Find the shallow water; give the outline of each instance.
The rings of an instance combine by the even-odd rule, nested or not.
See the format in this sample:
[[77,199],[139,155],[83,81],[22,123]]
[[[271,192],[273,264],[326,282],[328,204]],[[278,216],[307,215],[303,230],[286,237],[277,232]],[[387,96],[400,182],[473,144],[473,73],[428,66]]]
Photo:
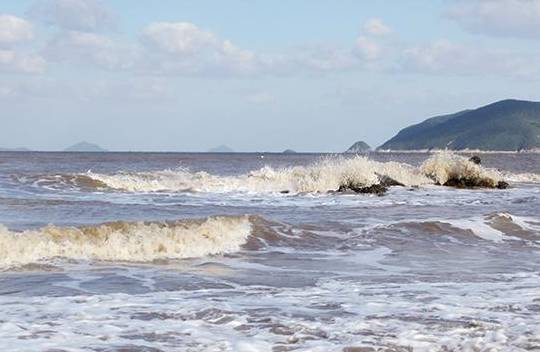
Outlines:
[[[424,154],[370,154],[369,160],[312,154],[282,154],[54,153],[0,153],[0,332],[0,351],[447,351],[540,351],[540,156],[536,154],[482,154],[484,172],[496,173],[512,185],[506,190],[485,189],[459,190],[435,185],[419,166],[431,156]],[[407,186],[391,188],[385,196],[332,193],[344,178],[371,182],[375,174],[385,171]]]

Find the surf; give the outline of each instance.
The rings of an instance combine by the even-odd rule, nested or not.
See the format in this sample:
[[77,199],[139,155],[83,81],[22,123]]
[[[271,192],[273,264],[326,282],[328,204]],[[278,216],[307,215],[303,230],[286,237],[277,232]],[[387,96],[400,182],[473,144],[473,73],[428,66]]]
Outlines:
[[252,223],[249,216],[214,216],[203,219],[192,219],[173,221],[133,222],[119,221],[92,226],[72,227],[59,227],[51,225],[42,228],[17,232],[0,225],[0,268],[6,268],[33,263],[43,263],[55,258],[78,260],[149,262],[164,259],[180,259],[232,253],[240,250],[247,242],[252,230]]

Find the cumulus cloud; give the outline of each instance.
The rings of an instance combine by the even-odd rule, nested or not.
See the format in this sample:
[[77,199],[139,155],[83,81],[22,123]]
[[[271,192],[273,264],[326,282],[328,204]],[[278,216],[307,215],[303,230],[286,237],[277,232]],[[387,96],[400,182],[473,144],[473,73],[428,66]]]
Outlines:
[[468,31],[487,35],[500,36],[532,38],[540,39],[540,0],[486,0],[466,1],[460,0],[447,11],[447,16],[455,21]]
[[63,31],[59,33],[48,42],[44,50],[44,54],[47,59],[51,61],[62,62],[83,63],[95,65],[107,69],[126,69],[132,66],[134,55],[129,48],[124,47],[107,36],[95,33],[75,31]]
[[365,22],[363,28],[364,32],[370,35],[377,36],[383,36],[391,33],[391,29],[380,19],[378,18],[371,18]]
[[216,34],[202,29],[191,23],[185,22],[157,22],[149,25],[142,30],[141,41],[150,52],[155,66],[161,69],[176,71],[180,73],[205,73],[211,71],[225,73],[238,73],[249,74],[257,70],[260,63],[256,54],[251,51],[238,47],[229,40],[219,38]]
[[393,38],[387,36],[392,33],[391,29],[379,18],[371,18],[364,23],[362,33],[357,37],[353,52],[359,59],[371,63],[383,59],[383,51],[387,51],[386,48]]
[[113,15],[104,5],[100,0],[37,0],[29,11],[29,16],[47,24],[54,25],[62,29],[80,31],[99,31],[115,27],[115,19]]
[[0,15],[0,45],[9,45],[30,40],[34,37],[32,26],[29,22],[21,18],[15,16],[9,15]]
[[42,73],[45,68],[45,60],[41,56],[30,54],[20,53],[13,50],[0,50],[0,70],[6,72],[30,73],[31,74],[38,73]]

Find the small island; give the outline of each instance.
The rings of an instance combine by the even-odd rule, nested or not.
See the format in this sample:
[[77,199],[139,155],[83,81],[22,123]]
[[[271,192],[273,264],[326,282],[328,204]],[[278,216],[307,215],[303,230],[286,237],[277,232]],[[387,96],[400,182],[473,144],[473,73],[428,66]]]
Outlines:
[[99,145],[84,141],[73,145],[69,147],[64,150],[66,152],[106,152],[107,150],[99,146]]
[[354,154],[361,153],[366,153],[370,151],[371,151],[371,147],[366,143],[363,141],[359,141],[355,143],[344,152],[346,153],[350,153]]
[[234,151],[233,149],[226,145],[219,145],[219,146],[212,148],[208,150],[208,153],[234,153]]
[[297,152],[295,150],[289,149],[287,149],[283,151],[282,154],[296,154]]

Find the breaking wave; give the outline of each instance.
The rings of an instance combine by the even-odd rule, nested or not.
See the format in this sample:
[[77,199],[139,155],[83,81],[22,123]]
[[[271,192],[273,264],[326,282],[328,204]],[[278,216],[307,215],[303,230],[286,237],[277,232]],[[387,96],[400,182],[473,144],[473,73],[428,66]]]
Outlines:
[[163,259],[178,259],[230,253],[240,250],[247,242],[252,230],[252,223],[249,216],[231,217],[211,217],[200,220],[186,220],[170,222],[115,222],[85,227],[63,227],[49,226],[36,230],[29,230],[22,232],[14,232],[0,225],[0,268],[3,268],[40,262],[55,258],[64,258],[78,260],[86,260],[147,262]]
[[540,174],[532,173],[516,173],[504,172],[504,178],[509,181],[511,182],[530,183],[540,183]]
[[432,184],[445,185],[449,180],[463,179],[476,186],[493,187],[506,177],[501,172],[472,163],[465,157],[448,152],[442,152],[432,156],[419,167],[399,162],[381,162],[358,156],[352,158],[338,157],[324,159],[311,165],[282,168],[275,168],[268,166],[241,175],[229,176],[214,175],[203,171],[195,172],[182,168],[171,170],[140,172],[122,172],[114,174],[102,174],[91,172],[61,177],[55,176],[65,182],[82,188],[93,187],[98,190],[106,188],[129,192],[210,192],[215,193],[236,192],[259,193],[321,193],[339,190],[343,186],[369,187],[380,182],[382,176],[388,177],[405,186],[418,186]]
[[431,182],[419,172],[420,171],[409,165],[395,162],[388,162],[384,163],[371,160],[364,157],[357,157],[349,159],[343,158],[326,159],[310,166],[299,166],[287,168],[274,168],[267,166],[243,175],[233,176],[219,176],[210,174],[206,172],[192,172],[182,169],[152,172],[122,173],[111,175],[89,173],[85,175],[114,189],[135,192],[181,191],[204,192],[241,192],[264,193],[283,192],[298,193],[335,191],[345,184],[372,185],[378,183],[379,175],[386,175],[405,185],[417,185]]
[[503,175],[496,170],[485,168],[468,160],[468,158],[449,152],[440,152],[432,156],[422,164],[420,168],[423,173],[439,184],[443,185],[452,180],[466,179],[475,181],[492,187],[496,186],[498,182],[503,180]]

